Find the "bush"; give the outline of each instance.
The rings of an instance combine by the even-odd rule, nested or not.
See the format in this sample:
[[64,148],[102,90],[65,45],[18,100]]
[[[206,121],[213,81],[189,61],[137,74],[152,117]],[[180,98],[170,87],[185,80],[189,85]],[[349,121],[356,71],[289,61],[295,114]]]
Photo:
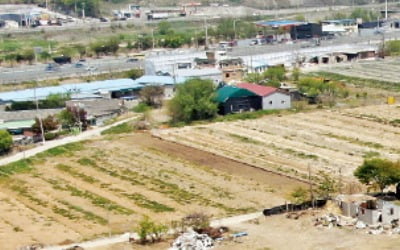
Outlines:
[[162,239],[162,235],[168,231],[168,227],[162,224],[158,224],[150,220],[149,216],[144,216],[140,222],[135,230],[138,235],[139,235],[141,245],[142,244],[149,243],[153,243],[161,240]]
[[9,133],[8,131],[4,130],[0,130],[0,154],[4,153],[10,150],[11,147],[13,142],[12,137]]
[[110,128],[101,132],[101,135],[118,134],[134,132],[134,128],[131,123],[126,122],[121,124],[120,124],[116,126]]
[[144,113],[152,109],[151,107],[144,103],[140,103],[131,110],[138,113]]
[[49,133],[45,133],[45,140],[48,140],[46,141],[56,139],[59,135],[58,133],[54,133],[48,132]]

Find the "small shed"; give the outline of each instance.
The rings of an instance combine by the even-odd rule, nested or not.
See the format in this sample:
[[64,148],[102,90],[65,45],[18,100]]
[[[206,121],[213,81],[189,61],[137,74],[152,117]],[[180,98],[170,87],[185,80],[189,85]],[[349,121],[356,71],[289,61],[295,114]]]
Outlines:
[[246,89],[240,88],[233,86],[225,86],[217,90],[217,95],[216,99],[219,104],[219,113],[223,115],[231,113],[238,113],[246,111],[253,111],[258,110],[262,108],[262,98],[254,93]]
[[238,87],[249,90],[262,98],[262,109],[266,110],[279,109],[287,109],[291,108],[291,95],[277,88],[268,86],[264,86],[256,84],[248,83],[241,83],[236,86]]

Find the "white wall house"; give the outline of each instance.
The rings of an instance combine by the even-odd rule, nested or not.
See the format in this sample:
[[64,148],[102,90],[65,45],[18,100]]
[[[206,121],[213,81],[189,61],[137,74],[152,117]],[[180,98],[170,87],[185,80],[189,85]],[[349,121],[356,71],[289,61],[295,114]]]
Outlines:
[[262,107],[264,110],[275,109],[287,109],[291,108],[291,98],[288,94],[277,91],[276,91],[268,95],[264,96],[263,95],[262,103]]
[[291,108],[291,97],[289,94],[282,92],[277,88],[248,83],[241,83],[237,85],[237,87],[246,89],[262,97],[262,109],[266,110],[281,109],[287,109]]

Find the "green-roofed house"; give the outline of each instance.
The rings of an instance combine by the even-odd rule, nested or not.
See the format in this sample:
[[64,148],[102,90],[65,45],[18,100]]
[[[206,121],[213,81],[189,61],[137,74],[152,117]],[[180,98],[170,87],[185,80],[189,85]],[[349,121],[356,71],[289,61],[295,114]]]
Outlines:
[[24,134],[24,131],[30,131],[32,126],[35,122],[35,120],[22,120],[20,121],[14,121],[0,122],[0,130],[6,130],[12,134],[15,135]]
[[225,86],[217,90],[216,100],[219,104],[219,113],[223,115],[231,113],[238,113],[248,111],[253,111],[258,110],[262,108],[262,98],[254,93],[246,89],[240,88],[233,86]]

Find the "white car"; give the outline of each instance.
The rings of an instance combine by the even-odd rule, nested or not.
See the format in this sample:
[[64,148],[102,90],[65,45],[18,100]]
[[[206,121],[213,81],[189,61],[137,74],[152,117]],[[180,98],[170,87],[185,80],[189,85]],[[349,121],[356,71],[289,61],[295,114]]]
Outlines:
[[96,71],[97,69],[97,67],[93,66],[89,66],[85,69],[88,71]]

